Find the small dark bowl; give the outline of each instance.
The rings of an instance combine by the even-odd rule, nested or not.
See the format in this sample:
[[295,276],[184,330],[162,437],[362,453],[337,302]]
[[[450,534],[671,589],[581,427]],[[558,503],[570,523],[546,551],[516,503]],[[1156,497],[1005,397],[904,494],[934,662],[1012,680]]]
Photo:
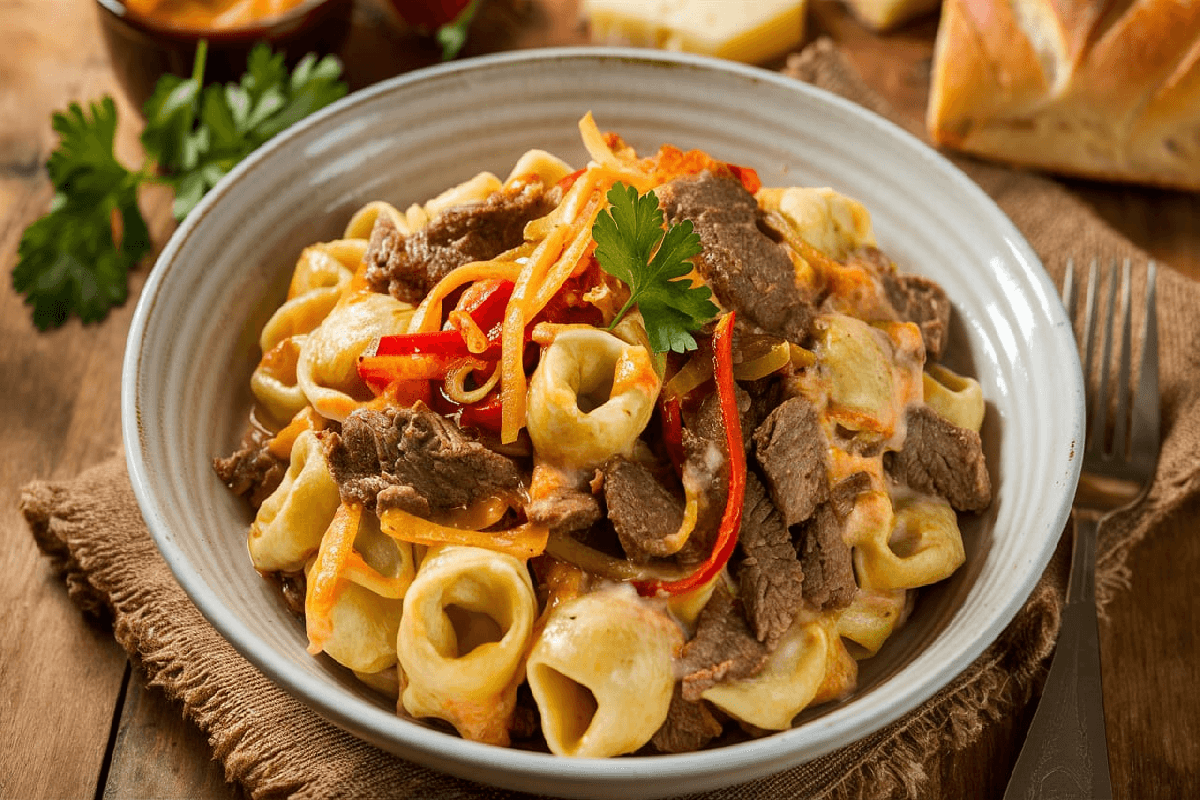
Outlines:
[[337,53],[349,32],[354,0],[309,0],[278,16],[234,29],[198,29],[180,28],[129,12],[120,0],[97,0],[101,25],[115,74],[130,99],[139,109],[150,96],[159,77],[166,73],[190,77],[197,44],[202,39],[209,41],[204,82],[237,81],[245,70],[247,55],[257,42],[265,41],[276,51],[283,51],[290,67],[308,52],[320,54]]

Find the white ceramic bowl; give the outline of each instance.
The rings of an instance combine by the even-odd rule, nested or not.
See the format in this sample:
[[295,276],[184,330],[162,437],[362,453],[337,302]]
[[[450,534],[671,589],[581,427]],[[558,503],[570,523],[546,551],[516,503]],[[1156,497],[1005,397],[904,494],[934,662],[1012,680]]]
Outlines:
[[[148,526],[179,581],[205,616],[249,661],[324,717],[381,747],[445,772],[516,789],[574,797],[653,797],[729,785],[784,769],[837,748],[887,724],[933,695],[983,651],[1019,609],[1042,571],[1065,522],[1080,466],[1073,447],[1082,437],[1082,388],[1075,346],[1054,288],[1025,240],[984,193],[944,159],[898,128],[852,104],[777,74],[713,60],[643,51],[573,49],[525,52],[466,61],[403,76],[346,98],[274,139],[223,180],[171,238],[144,290],[132,326],[124,365],[123,426],[130,474]],[[503,175],[527,147],[544,147],[580,167],[586,162],[576,123],[587,110],[643,153],[667,142],[756,168],[767,185],[828,185],[863,201],[872,213],[880,245],[906,270],[927,274],[943,284],[955,306],[950,365],[978,376],[989,404],[984,440],[996,491],[990,511],[964,526],[967,563],[948,581],[922,593],[910,623],[861,669],[860,688],[849,700],[808,711],[794,730],[718,750],[668,756],[575,760],[472,743],[395,717],[392,707],[330,661],[307,656],[303,628],[251,566],[244,541],[251,514],[213,475],[211,459],[231,452],[245,427],[258,330],[283,297],[290,272],[303,245],[337,236],[354,210],[368,200],[421,201],[485,168]]]

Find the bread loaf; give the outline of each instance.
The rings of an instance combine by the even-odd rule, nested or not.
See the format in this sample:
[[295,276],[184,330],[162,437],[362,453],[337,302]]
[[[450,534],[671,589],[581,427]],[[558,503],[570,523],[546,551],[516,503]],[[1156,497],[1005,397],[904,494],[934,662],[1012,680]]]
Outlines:
[[1067,174],[1200,190],[1200,3],[1193,0],[944,0],[936,44],[927,126],[934,143],[1009,162]]

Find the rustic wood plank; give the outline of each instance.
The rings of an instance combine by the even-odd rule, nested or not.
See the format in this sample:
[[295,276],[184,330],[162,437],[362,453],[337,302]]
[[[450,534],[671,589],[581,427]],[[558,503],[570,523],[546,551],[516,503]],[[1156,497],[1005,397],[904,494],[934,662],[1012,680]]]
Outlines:
[[1196,575],[1200,574],[1200,498],[1187,504],[1130,552],[1131,584],[1108,607],[1109,622],[1100,625],[1106,721],[1115,798],[1200,798],[1200,694],[1195,687],[1200,686],[1200,644],[1195,621],[1200,618],[1200,597],[1195,590]]
[[[36,549],[18,510],[19,487],[31,478],[68,477],[112,452],[119,440],[118,383],[111,359],[119,360],[128,318],[88,329],[76,323],[47,335],[34,332],[29,313],[9,281],[21,230],[48,207],[51,191],[42,166],[54,143],[49,114],[72,100],[93,99],[114,88],[90,0],[11,0],[0,15],[0,40],[6,43],[0,107],[0,241],[0,339],[6,343],[0,356],[0,383],[7,395],[0,409],[0,524],[5,546],[0,551],[0,603],[6,610],[0,619],[0,797],[94,797],[127,660],[105,624],[85,619],[67,596],[62,583]],[[127,154],[137,139],[123,138],[122,153]]]
[[214,758],[206,738],[197,727],[189,723],[182,724],[182,707],[168,698],[160,688],[147,686],[143,675],[135,669],[127,691],[121,714],[121,722],[114,742],[111,763],[103,793],[104,800],[139,800],[150,797],[165,798],[201,798],[237,800],[246,796],[238,784],[226,782],[222,766]]

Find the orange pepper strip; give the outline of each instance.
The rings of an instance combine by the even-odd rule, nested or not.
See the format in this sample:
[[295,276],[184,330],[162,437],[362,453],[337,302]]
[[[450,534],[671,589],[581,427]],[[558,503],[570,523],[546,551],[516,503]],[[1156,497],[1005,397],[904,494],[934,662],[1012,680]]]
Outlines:
[[732,329],[735,313],[730,312],[719,320],[713,336],[713,367],[729,459],[729,482],[727,502],[712,553],[692,574],[676,581],[658,581],[635,584],[640,594],[647,596],[681,594],[706,583],[725,566],[738,540],[743,509],[746,474],[745,454],[735,392],[732,356]]
[[332,633],[333,624],[330,614],[339,594],[344,570],[351,554],[358,531],[363,507],[361,503],[343,503],[339,507],[323,536],[316,558],[308,579],[305,606],[306,630],[309,641],[308,652],[313,655],[322,652],[324,644]]
[[511,529],[502,531],[474,531],[446,526],[416,516],[402,510],[393,508],[380,513],[380,526],[383,533],[397,540],[426,546],[449,545],[473,546],[505,553],[521,559],[527,559],[541,554],[545,549],[548,536],[548,528],[528,522]]
[[514,442],[525,421],[527,384],[523,362],[525,339],[525,327],[532,318],[529,307],[545,277],[545,273],[561,254],[566,234],[565,228],[560,227],[551,232],[529,257],[515,283],[514,289],[505,312],[502,330],[501,377],[502,418],[501,441],[507,443]]

